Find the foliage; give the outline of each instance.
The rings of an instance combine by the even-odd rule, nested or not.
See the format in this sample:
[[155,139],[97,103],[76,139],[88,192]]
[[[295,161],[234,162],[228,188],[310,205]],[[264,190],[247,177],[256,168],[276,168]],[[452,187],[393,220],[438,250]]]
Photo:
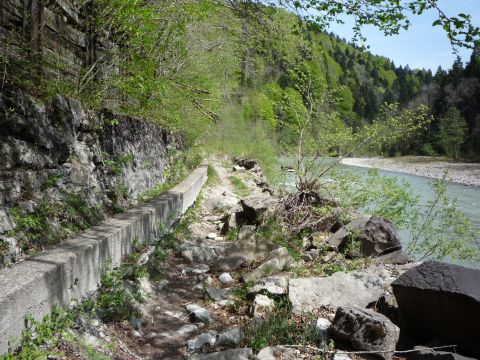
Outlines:
[[465,142],[466,138],[467,125],[459,110],[453,107],[448,110],[446,114],[439,118],[439,123],[438,140],[445,154],[455,160],[457,160],[459,156],[459,152],[461,145]]
[[51,314],[44,317],[42,321],[35,320],[32,315],[26,314],[26,327],[23,331],[19,346],[19,350],[16,354],[9,353],[0,357],[3,360],[22,360],[47,359],[56,354],[54,351],[48,350],[54,348],[58,343],[60,339],[64,336],[67,329],[72,327],[74,319],[73,314],[65,311],[55,305]]
[[478,232],[472,230],[472,225],[469,219],[458,208],[456,200],[452,200],[448,197],[446,175],[443,179],[433,181],[432,186],[435,196],[422,207],[419,199],[407,181],[398,182],[393,178],[379,175],[378,170],[370,169],[366,178],[346,172],[336,172],[331,175],[334,181],[329,183],[329,192],[334,196],[345,206],[354,208],[369,214],[383,216],[391,220],[401,229],[408,229],[411,235],[407,247],[408,251],[422,259],[429,258],[440,260],[446,258],[451,260],[476,261],[480,256],[480,247],[478,243]]
[[290,310],[290,305],[287,299],[277,298],[275,302],[275,308],[262,322],[253,322],[245,328],[245,343],[255,351],[259,351],[262,347],[278,345],[311,345],[318,346],[327,340],[322,337],[320,330],[316,326],[315,321],[316,317],[307,315],[302,318],[296,318],[291,315]]
[[234,191],[238,196],[243,197],[247,196],[251,194],[251,190],[239,177],[235,176],[229,176],[229,179],[232,184],[234,188]]
[[442,180],[434,180],[432,186],[435,194],[434,198],[428,201],[425,207],[425,214],[420,214],[413,212],[410,216],[410,222],[411,238],[407,246],[407,250],[412,253],[419,255],[421,259],[428,258],[440,260],[446,258],[456,260],[462,260],[467,261],[480,260],[480,244],[477,242],[480,235],[479,231],[473,231],[471,222],[458,208],[456,200],[450,199],[447,192],[446,174]]

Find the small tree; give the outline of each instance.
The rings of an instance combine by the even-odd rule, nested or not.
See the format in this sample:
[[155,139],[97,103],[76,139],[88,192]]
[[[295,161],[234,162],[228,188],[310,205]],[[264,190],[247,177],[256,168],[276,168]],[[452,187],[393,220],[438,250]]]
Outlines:
[[439,120],[439,127],[438,140],[446,155],[456,160],[457,160],[459,156],[460,146],[465,143],[466,137],[467,125],[459,110],[455,107],[451,107]]

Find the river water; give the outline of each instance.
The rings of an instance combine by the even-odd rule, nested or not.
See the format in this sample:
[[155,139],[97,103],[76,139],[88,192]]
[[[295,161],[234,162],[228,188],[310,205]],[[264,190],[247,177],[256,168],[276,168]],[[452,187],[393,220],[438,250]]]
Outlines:
[[[448,196],[452,199],[457,199],[458,207],[471,221],[474,229],[480,232],[480,188],[476,187],[453,183],[449,183],[447,190]],[[432,179],[424,177],[389,171],[379,170],[380,175],[392,177],[399,180],[406,179],[410,184],[412,189],[419,197],[419,201],[420,213],[422,213],[428,201],[433,199],[434,192],[431,186]],[[346,165],[337,165],[340,168],[359,175],[367,175],[368,169],[361,167]],[[410,238],[410,231],[408,229],[398,232],[404,244],[408,242]],[[295,176],[292,172],[285,180],[285,184],[288,188],[293,185],[295,181]],[[480,263],[473,264],[469,263],[464,265],[472,266],[480,268]],[[292,162],[282,158],[281,163],[288,164]]]

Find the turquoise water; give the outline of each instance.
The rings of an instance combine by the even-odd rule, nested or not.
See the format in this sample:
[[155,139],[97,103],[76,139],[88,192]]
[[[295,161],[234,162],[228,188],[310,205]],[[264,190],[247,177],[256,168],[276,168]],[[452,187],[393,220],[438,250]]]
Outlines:
[[[473,229],[480,230],[480,187],[469,186],[453,183],[449,183],[447,188],[448,196],[452,199],[457,199],[459,209],[471,220]],[[393,177],[399,180],[406,179],[410,184],[412,189],[419,197],[419,207],[420,213],[422,213],[428,201],[433,199],[434,193],[431,184],[431,179],[424,177],[389,171],[382,171],[381,169],[380,174],[386,176]],[[337,165],[341,168],[349,171],[355,174],[362,175],[366,175],[368,170],[367,168],[345,165]],[[411,237],[409,229],[400,231],[400,235],[403,243],[407,243]],[[293,185],[295,180],[295,174],[290,172],[285,180],[285,184],[288,188]],[[286,165],[290,162],[286,159],[282,159],[281,163]],[[480,264],[475,264],[475,267],[480,267]]]

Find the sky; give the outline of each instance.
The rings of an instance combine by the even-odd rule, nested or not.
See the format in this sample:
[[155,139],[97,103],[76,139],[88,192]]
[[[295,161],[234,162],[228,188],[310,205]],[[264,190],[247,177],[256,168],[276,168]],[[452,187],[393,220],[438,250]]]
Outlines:
[[[446,36],[441,27],[432,27],[433,21],[437,19],[435,11],[430,11],[420,16],[414,16],[410,18],[412,24],[409,30],[403,30],[399,35],[386,37],[379,31],[372,27],[364,27],[364,34],[367,39],[366,45],[370,46],[369,51],[377,55],[385,56],[393,60],[395,64],[404,66],[408,64],[412,68],[420,68],[431,69],[434,73],[438,66],[449,70],[456,57],[452,52],[452,48]],[[473,24],[480,27],[480,0],[438,0],[439,7],[449,16],[454,16],[462,12],[471,15]],[[327,30],[332,32],[349,41],[352,39],[353,33],[352,28],[353,20],[345,18],[345,24],[333,24]],[[471,49],[459,48],[458,52],[464,62],[469,60],[471,53]]]

